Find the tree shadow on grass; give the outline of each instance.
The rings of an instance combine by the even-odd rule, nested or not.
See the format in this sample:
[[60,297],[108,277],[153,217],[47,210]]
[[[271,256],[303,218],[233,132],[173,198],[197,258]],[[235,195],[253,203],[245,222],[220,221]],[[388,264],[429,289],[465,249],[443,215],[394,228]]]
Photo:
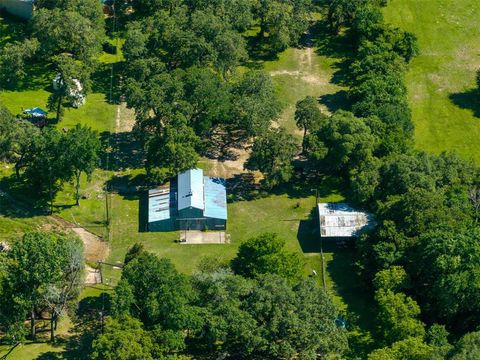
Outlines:
[[65,359],[64,354],[56,352],[51,351],[49,352],[43,353],[36,357],[36,360],[58,360]]
[[15,218],[28,218],[47,215],[45,208],[46,202],[42,199],[38,199],[38,196],[22,182],[16,179],[15,174],[8,177],[4,177],[0,179],[0,191],[2,191],[0,198],[0,214],[6,217]]
[[15,41],[22,40],[25,36],[27,28],[27,22],[13,16],[7,13],[6,11],[0,10],[0,47],[2,47],[5,43]]
[[297,172],[294,177],[290,182],[278,186],[269,191],[270,194],[279,195],[287,194],[290,199],[298,199],[308,197],[314,195],[318,195],[318,198],[326,197],[334,193],[342,193],[345,185],[340,178],[332,176]]
[[101,160],[100,164],[102,169],[106,170],[119,171],[129,168],[134,169],[143,168],[144,164],[144,152],[141,145],[137,140],[132,132],[121,132],[119,133],[103,132],[100,136],[104,151],[101,156]]
[[324,252],[332,252],[333,258],[328,264],[326,270],[330,276],[334,285],[334,290],[342,299],[346,306],[348,322],[350,323],[350,330],[356,330],[350,345],[356,354],[368,354],[373,348],[373,342],[371,335],[374,331],[374,325],[375,313],[372,304],[374,304],[370,290],[358,275],[355,268],[354,261],[354,250],[351,242],[346,243],[350,246],[345,246],[334,241],[323,241]]
[[242,173],[235,175],[231,178],[227,180],[227,197],[228,202],[249,201],[254,200],[261,197],[259,185],[255,182],[255,178],[254,174],[250,173]]
[[457,106],[463,109],[467,109],[472,111],[474,116],[480,118],[480,93],[478,89],[473,89],[468,91],[460,93],[454,93],[449,95],[450,100]]
[[[121,62],[119,63],[111,64],[107,64],[103,63],[98,66],[95,71],[92,75],[92,91],[95,93],[101,93],[105,95],[105,101],[111,104],[119,104],[120,99],[121,95],[121,88],[119,82],[119,74],[120,74],[125,63]],[[113,73],[112,70],[112,65],[113,67]]]
[[[37,59],[32,59],[25,67],[25,79],[19,81],[13,84],[2,84],[3,89],[10,91],[16,91],[20,92],[27,91],[34,91],[41,90],[50,91],[53,78],[55,73],[51,64]],[[33,98],[31,103],[22,104],[26,108],[42,105],[43,104],[38,104],[38,99]]]
[[117,193],[125,199],[128,200],[138,200],[139,198],[138,194],[144,187],[155,186],[148,183],[145,174],[139,174],[135,175],[131,174],[126,174],[122,175],[115,175],[110,179],[106,183],[109,190]]
[[251,201],[257,199],[268,197],[272,195],[286,195],[291,199],[301,199],[318,195],[318,199],[334,194],[342,194],[345,186],[342,180],[336,177],[322,175],[308,174],[297,172],[293,178],[288,183],[277,186],[271,189],[265,187],[257,182],[253,173],[246,173],[238,174],[228,180],[227,185],[227,194],[229,202],[246,201]]
[[92,347],[92,342],[101,331],[101,312],[107,317],[111,312],[111,295],[105,291],[97,296],[86,297],[80,301],[74,317],[74,322],[73,326],[69,331],[69,336],[56,336],[55,343],[47,342],[54,347],[65,347],[65,350],[57,352],[53,351],[48,351],[40,354],[36,359],[47,360],[58,360],[62,359],[73,360],[89,360]]
[[139,194],[139,202],[138,223],[138,232],[142,233],[143,232],[148,232],[148,191],[144,191]]
[[349,111],[351,109],[351,105],[348,96],[348,92],[344,90],[341,90],[333,94],[327,94],[320,96],[319,101],[321,104],[325,105],[330,112],[335,112],[340,109]]
[[332,33],[325,20],[319,20],[311,29],[314,42],[317,48],[317,54],[331,58],[338,59],[332,66],[336,69],[332,78],[332,83],[342,85],[348,85],[350,78],[349,74],[350,60],[353,56],[355,49],[351,40],[348,34],[337,35]]
[[321,253],[321,242],[319,241],[318,220],[317,212],[315,206],[311,211],[308,219],[302,220],[300,221],[297,233],[297,238],[303,253],[305,254],[316,253]]
[[249,55],[248,60],[244,65],[248,68],[254,70],[258,70],[263,68],[263,63],[266,61],[273,61],[278,60],[278,53],[272,49],[270,45],[263,39],[258,35],[253,35],[246,38],[247,47],[247,51]]
[[101,315],[108,316],[111,312],[111,295],[105,291],[97,296],[92,296],[84,298],[80,301],[75,316],[75,320],[73,328],[71,330],[72,335],[66,344],[66,349],[62,354],[62,358],[69,359],[81,360],[90,358],[92,343],[95,338],[101,331]]

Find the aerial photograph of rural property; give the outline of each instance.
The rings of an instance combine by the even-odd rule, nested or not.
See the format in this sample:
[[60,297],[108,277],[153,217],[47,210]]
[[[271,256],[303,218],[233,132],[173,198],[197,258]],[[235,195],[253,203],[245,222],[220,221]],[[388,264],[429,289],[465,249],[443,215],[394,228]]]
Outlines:
[[0,360],[480,360],[480,0],[0,0]]

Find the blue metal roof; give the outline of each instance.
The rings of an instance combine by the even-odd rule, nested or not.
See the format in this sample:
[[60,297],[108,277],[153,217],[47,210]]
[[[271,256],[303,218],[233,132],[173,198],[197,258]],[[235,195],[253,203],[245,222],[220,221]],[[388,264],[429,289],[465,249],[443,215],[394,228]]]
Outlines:
[[43,117],[47,116],[48,112],[47,112],[42,109],[38,107],[36,107],[31,109],[27,109],[23,112],[25,113],[35,117]]
[[168,189],[156,189],[154,190],[150,190],[148,195],[149,197],[148,205],[149,207],[148,218],[148,222],[150,223],[158,221],[165,220],[170,218],[170,203],[171,205],[170,190]]
[[188,208],[195,208],[203,210],[205,209],[204,196],[203,171],[202,169],[192,169],[178,175],[178,210],[182,210]]
[[227,220],[227,214],[226,191],[226,184],[225,180],[220,178],[216,178],[204,177],[205,204],[204,216],[210,218],[222,219]]

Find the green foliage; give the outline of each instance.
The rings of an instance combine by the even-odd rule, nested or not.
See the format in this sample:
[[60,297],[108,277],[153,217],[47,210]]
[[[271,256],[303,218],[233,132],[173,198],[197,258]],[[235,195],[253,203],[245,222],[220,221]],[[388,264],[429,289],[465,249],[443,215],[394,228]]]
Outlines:
[[23,175],[29,186],[35,188],[40,199],[47,197],[52,200],[54,194],[60,190],[65,181],[75,180],[76,188],[75,198],[78,204],[80,193],[80,176],[83,172],[89,176],[97,166],[99,159],[100,144],[98,134],[89,128],[78,125],[68,133],[61,133],[54,128],[46,128],[41,132],[34,131],[26,126],[21,129],[28,130],[22,134],[33,136],[29,138],[25,137],[17,140],[24,142],[15,146],[18,150],[13,155],[17,157],[16,167],[18,174],[21,168],[26,168]]
[[223,19],[226,19],[232,28],[240,32],[246,31],[253,24],[254,18],[253,9],[257,2],[256,0],[186,0],[183,2],[192,9],[205,11],[207,10],[214,11],[217,15]]
[[225,75],[233,71],[238,64],[246,57],[246,47],[245,42],[238,32],[232,29],[230,24],[224,21],[210,9],[191,11],[184,7],[176,7],[172,12],[158,11],[152,12],[150,17],[146,17],[138,21],[128,24],[125,45],[125,56],[128,62],[138,59],[141,53],[144,57],[157,57],[170,68],[186,68],[196,66],[206,67],[211,64],[215,64],[215,69]]
[[112,315],[117,318],[125,315],[129,315],[131,308],[135,301],[134,294],[133,296],[132,288],[127,281],[122,279],[120,280],[115,289],[115,292],[112,299]]
[[377,290],[383,289],[388,290],[396,291],[408,289],[411,286],[409,277],[405,270],[400,266],[393,266],[387,269],[379,271],[375,276],[373,284]]
[[0,303],[1,315],[0,322],[14,333],[8,335],[13,340],[22,341],[25,334],[19,325],[24,323],[27,317],[31,317],[31,336],[35,339],[35,316],[38,311],[46,309],[50,310],[54,319],[62,315],[68,303],[75,295],[81,283],[81,276],[84,267],[83,258],[83,247],[81,242],[64,236],[40,232],[33,232],[25,234],[22,239],[14,242],[6,258],[5,276],[1,278],[3,292]]
[[264,174],[267,187],[273,187],[282,183],[288,182],[291,178],[293,174],[293,159],[297,152],[297,146],[295,140],[282,128],[269,130],[263,135],[256,139],[253,145],[251,154],[244,167],[250,170],[259,170]]
[[320,123],[325,120],[325,117],[319,109],[318,102],[315,98],[311,96],[307,96],[307,97],[297,102],[296,105],[295,115],[294,115],[297,127],[304,131],[303,138],[303,151],[305,151],[305,139],[307,132],[311,132],[321,126]]
[[[423,279],[418,291],[426,301],[426,305],[431,309],[431,316],[436,319],[450,323],[461,322],[463,327],[475,327],[480,311],[477,300],[479,289],[477,285],[480,274],[478,265],[480,253],[479,241],[480,233],[477,228],[455,226],[451,227],[433,229],[420,235],[419,258],[419,276]],[[461,314],[470,314],[469,319],[463,318]]]
[[439,360],[442,358],[435,356],[434,349],[428,345],[424,343],[421,337],[410,337],[394,343],[392,346],[376,350],[368,355],[368,360],[430,360],[434,359]]
[[142,329],[142,325],[140,321],[130,317],[126,316],[118,319],[107,318],[105,326],[105,332],[102,334],[93,342],[92,349],[91,359],[104,360],[132,360],[136,359],[153,360],[152,352],[154,347],[152,339],[146,331]]
[[67,170],[66,158],[62,148],[59,146],[63,135],[54,128],[47,128],[40,133],[32,142],[29,154],[30,156],[29,163],[25,165],[25,169],[23,176],[26,180],[29,187],[36,189],[38,195],[41,199],[52,198],[60,189],[63,182],[70,179],[70,175]]
[[165,329],[179,330],[187,327],[190,323],[190,312],[189,303],[193,295],[192,290],[185,275],[179,274],[168,259],[159,259],[154,255],[146,252],[142,252],[125,266],[122,275],[122,280],[126,282],[130,286],[134,301],[130,309],[131,314],[141,319],[146,326],[160,325]]
[[96,55],[100,52],[102,42],[104,35],[104,29],[98,27],[98,23],[94,23],[76,10],[73,9],[63,10],[56,8],[52,10],[40,9],[35,12],[32,26],[33,30],[33,35],[40,41],[40,48],[44,54],[49,56],[58,55],[65,52],[70,53],[77,59],[87,63],[91,64]]
[[315,359],[317,353],[340,355],[346,350],[346,333],[335,326],[336,311],[327,294],[311,280],[304,280],[292,288],[282,279],[273,275],[261,276],[258,281],[248,280],[222,271],[211,274],[198,274],[193,278],[194,286],[198,293],[198,304],[206,311],[205,322],[201,336],[201,340],[213,348],[216,344],[220,345],[216,353],[238,358],[252,358],[273,359],[298,357],[304,359]]
[[379,159],[373,156],[369,156],[362,160],[357,166],[350,170],[349,175],[349,181],[350,185],[349,189],[352,199],[358,203],[363,204],[369,204],[371,200],[375,195],[381,180],[379,170],[381,163]]
[[450,334],[449,334],[444,325],[432,324],[428,330],[426,336],[426,340],[429,345],[434,348],[434,352],[431,357],[437,359],[443,359],[447,358],[447,354],[452,350],[453,346],[449,342],[448,338]]
[[194,132],[192,128],[187,125],[184,119],[180,118],[174,120],[168,125],[163,128],[161,134],[158,136],[150,138],[146,144],[147,156],[147,171],[153,181],[161,183],[170,177],[187,170],[196,167],[199,157],[196,151],[199,143],[199,139]]
[[375,295],[375,299],[378,303],[377,320],[382,337],[387,344],[391,344],[411,337],[423,337],[425,334],[424,324],[416,318],[420,315],[420,309],[417,303],[411,298],[402,293],[396,293],[390,290],[379,289]]
[[294,283],[300,279],[302,274],[303,265],[301,260],[297,254],[288,252],[284,249],[285,241],[279,238],[276,234],[270,233],[266,233],[257,237],[249,239],[241,245],[236,258],[232,260],[231,266],[235,273],[247,277],[257,277],[262,274],[276,274],[288,280],[289,282]]
[[480,332],[473,332],[465,334],[456,344],[454,348],[448,359],[453,360],[461,360],[474,359],[478,357],[480,353]]
[[13,116],[7,108],[0,104],[0,160],[7,161],[14,157],[14,145],[20,135],[19,133],[20,129],[19,123],[15,120]]
[[479,91],[480,91],[480,70],[477,70],[476,77],[476,84]]
[[24,81],[26,77],[26,70],[27,62],[33,58],[38,50],[39,46],[39,42],[35,39],[27,39],[6,44],[0,51],[0,67],[2,71],[0,75],[0,85],[3,87],[11,87],[17,85],[20,81]]
[[[346,173],[349,169],[357,166],[364,160],[372,156],[376,143],[375,138],[372,133],[365,120],[360,118],[356,118],[353,114],[343,111],[339,111],[329,118],[313,133],[307,136],[306,147],[306,157],[313,163],[313,167],[320,167],[332,172]],[[323,154],[323,159],[318,157]]]
[[60,145],[64,152],[66,157],[67,174],[70,174],[74,180],[75,184],[75,195],[76,205],[79,206],[80,196],[80,177],[82,173],[86,174],[89,179],[99,162],[100,144],[99,137],[97,133],[89,128],[77,124],[73,129],[69,130],[63,138]]
[[299,0],[295,1],[289,0],[285,1],[273,0],[259,0],[256,5],[255,12],[260,24],[260,37],[263,39],[268,32],[267,40],[274,53],[284,50],[289,46],[298,45],[301,36],[308,28],[309,15],[312,9],[312,2],[309,0]]
[[332,0],[328,2],[327,20],[331,29],[334,33],[338,33],[341,27],[346,26],[350,26],[357,15],[357,14],[368,1],[368,0]]
[[266,132],[270,127],[272,122],[280,112],[280,105],[277,99],[271,78],[267,73],[260,71],[251,71],[244,74],[240,81],[233,85],[232,96],[233,107],[231,120],[234,128],[239,129],[245,132],[245,136],[260,136]]

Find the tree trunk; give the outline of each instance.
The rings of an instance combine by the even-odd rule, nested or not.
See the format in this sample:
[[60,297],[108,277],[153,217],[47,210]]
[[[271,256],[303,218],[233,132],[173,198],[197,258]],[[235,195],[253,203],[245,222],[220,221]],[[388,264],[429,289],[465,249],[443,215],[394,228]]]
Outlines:
[[260,37],[262,40],[265,36],[265,29],[266,25],[265,20],[265,14],[262,13],[260,16]]
[[16,178],[19,179],[20,179],[20,167],[19,163],[16,163],[14,167],[15,167]]
[[56,120],[58,124],[61,120],[61,109],[63,97],[62,95],[59,95],[57,106],[57,109]]
[[32,306],[31,311],[31,336],[32,340],[35,340],[36,338],[35,319],[35,310]]
[[55,330],[54,326],[55,320],[54,321],[54,316],[53,313],[50,321],[51,325],[50,332],[50,341],[53,342],[55,341],[55,337],[54,330]]
[[80,192],[80,180],[81,172],[77,172],[76,175],[76,192],[75,196],[76,202],[76,206],[79,206]]
[[304,131],[302,145],[302,154],[306,153],[305,152],[305,140],[307,133],[307,129],[308,128],[304,127]]

